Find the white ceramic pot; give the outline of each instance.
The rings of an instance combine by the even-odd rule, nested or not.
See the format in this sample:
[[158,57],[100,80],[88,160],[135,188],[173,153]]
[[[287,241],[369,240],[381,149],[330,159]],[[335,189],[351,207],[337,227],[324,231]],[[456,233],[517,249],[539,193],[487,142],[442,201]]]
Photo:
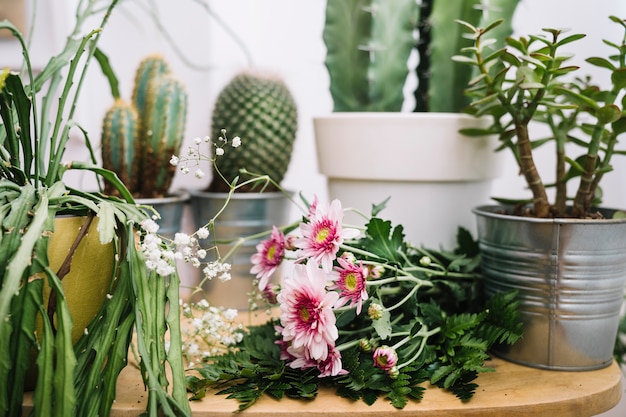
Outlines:
[[[451,113],[334,113],[314,120],[319,169],[328,179],[329,198],[340,198],[344,207],[351,207],[369,214],[372,206],[391,196],[386,208],[379,216],[396,224],[402,224],[406,235],[413,244],[426,246],[451,248],[455,246],[458,226],[462,226],[475,233],[475,221],[471,211],[472,207],[489,202],[493,179],[500,175],[503,157],[494,151],[499,144],[496,137],[469,137],[458,134],[459,129],[475,126],[484,122],[467,115]],[[362,218],[349,212],[345,218],[346,222],[360,224]]]

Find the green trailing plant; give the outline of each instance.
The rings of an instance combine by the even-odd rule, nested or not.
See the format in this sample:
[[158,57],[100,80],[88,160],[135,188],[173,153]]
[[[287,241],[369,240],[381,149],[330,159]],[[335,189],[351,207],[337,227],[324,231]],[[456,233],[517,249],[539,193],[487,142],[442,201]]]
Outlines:
[[[108,416],[114,401],[118,375],[126,365],[134,334],[140,370],[148,395],[146,415],[191,415],[186,396],[180,341],[180,321],[177,310],[179,278],[175,272],[166,278],[148,270],[144,256],[139,247],[142,237],[139,225],[152,214],[137,206],[128,190],[115,174],[97,165],[87,132],[76,122],[74,114],[87,71],[96,57],[102,64],[107,58],[96,49],[101,33],[119,1],[82,0],[77,9],[76,24],[62,51],[52,57],[35,78],[31,67],[29,50],[22,35],[13,24],[7,21],[0,22],[0,30],[9,30],[22,47],[24,74],[5,72],[0,76],[0,328],[0,381],[0,416],[22,416],[26,371],[36,365],[38,375],[32,398],[34,416]],[[97,217],[100,243],[112,243],[115,252],[112,284],[99,312],[76,343],[72,344],[73,323],[63,289],[64,268],[52,270],[48,261],[48,244],[54,231],[54,218],[59,215],[79,215],[91,219]],[[87,192],[69,187],[63,180],[69,170],[86,170],[114,185],[120,197],[112,197],[99,192]],[[83,133],[92,157],[90,162],[62,163],[71,128]],[[47,313],[43,294],[44,280],[56,300],[56,308]],[[99,16],[100,22],[95,29],[85,32],[84,23]],[[66,261],[73,263],[85,260],[73,259],[74,249],[70,249]],[[165,332],[171,340],[170,350],[165,349]],[[41,331],[36,331],[37,317],[42,322]],[[36,360],[29,358],[32,350]]]
[[[142,60],[137,70],[131,105],[117,95],[114,103],[104,116],[101,143],[103,167],[117,173],[134,196],[140,198],[155,198],[165,196],[169,190],[176,170],[169,162],[172,155],[178,154],[184,138],[187,104],[187,94],[182,83],[173,76],[166,61],[159,55],[151,55]],[[114,187],[109,182],[105,186],[106,192],[114,192]]]
[[[223,89],[218,96],[213,110],[211,132],[212,137],[225,139],[224,131],[228,130],[230,136],[243,138],[244,146],[231,149],[219,157],[219,171],[215,170],[212,181],[209,185],[208,191],[217,192],[228,192],[230,184],[240,176],[244,168],[249,173],[266,175],[279,185],[282,181],[289,165],[297,130],[298,117],[296,104],[286,84],[275,76],[244,72],[235,76]],[[265,186],[265,191],[277,191],[275,185],[271,181]],[[252,184],[238,188],[239,192],[252,191]]]
[[[453,25],[456,18],[478,26],[484,22],[502,18],[509,23],[519,0],[501,0],[486,2],[479,0],[401,0],[397,1],[377,0],[328,0],[326,8],[326,16],[323,37],[327,50],[325,63],[330,77],[330,89],[334,104],[334,111],[381,111],[396,112],[402,109],[404,98],[403,90],[410,74],[408,61],[412,55],[417,55],[418,63],[413,74],[417,79],[417,88],[415,92],[415,111],[446,112],[460,112],[470,101],[463,95],[463,89],[472,77],[472,69],[459,63],[452,62],[451,58],[461,48],[471,45],[471,40],[461,37],[462,29]],[[510,24],[503,24],[496,30],[500,33],[493,38],[499,43],[512,32]]]
[[[600,183],[606,173],[612,170],[612,156],[626,153],[617,147],[618,140],[626,131],[626,117],[623,110],[626,105],[624,94],[626,87],[626,21],[611,15],[610,20],[624,28],[624,35],[619,42],[603,41],[612,51],[607,57],[589,57],[585,61],[602,69],[606,74],[606,89],[594,84],[589,77],[575,77],[578,67],[567,63],[571,56],[562,52],[563,47],[584,38],[584,34],[567,34],[557,29],[544,29],[543,34],[506,38],[506,47],[494,50],[491,38],[502,21],[496,21],[482,29],[467,22],[459,22],[473,40],[473,45],[462,50],[466,55],[455,56],[456,61],[478,70],[478,75],[468,85],[467,94],[472,100],[469,111],[478,117],[487,116],[494,122],[487,129],[468,129],[463,132],[470,135],[496,134],[501,142],[500,149],[509,149],[517,161],[519,171],[525,179],[533,198],[521,201],[499,200],[521,206],[531,203],[525,213],[538,217],[583,217],[596,216],[592,208],[601,202]],[[554,145],[556,163],[552,168],[555,180],[549,184],[543,178],[546,174],[536,163],[536,149],[547,144]],[[546,125],[550,131],[549,137],[533,138],[531,125],[535,123]],[[577,190],[572,194],[568,187],[571,180],[578,180]],[[555,191],[554,200],[550,202],[547,191],[552,187]],[[577,152],[573,157],[566,152]]]

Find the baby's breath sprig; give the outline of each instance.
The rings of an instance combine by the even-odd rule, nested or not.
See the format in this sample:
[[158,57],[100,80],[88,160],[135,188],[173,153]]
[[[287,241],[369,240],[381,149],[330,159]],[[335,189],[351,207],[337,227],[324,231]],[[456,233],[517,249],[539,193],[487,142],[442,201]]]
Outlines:
[[182,313],[186,320],[186,325],[182,329],[183,341],[182,351],[188,367],[192,368],[206,361],[208,357],[224,353],[232,346],[240,342],[243,337],[242,324],[237,322],[238,310],[212,306],[203,299],[197,302],[185,303],[181,301]]

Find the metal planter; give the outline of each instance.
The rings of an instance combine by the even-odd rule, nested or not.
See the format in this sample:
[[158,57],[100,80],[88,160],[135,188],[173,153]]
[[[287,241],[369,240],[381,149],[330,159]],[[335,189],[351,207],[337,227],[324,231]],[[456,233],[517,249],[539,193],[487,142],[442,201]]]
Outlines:
[[165,197],[159,198],[147,198],[134,200],[139,204],[150,206],[154,208],[159,213],[160,217],[157,221],[159,228],[159,234],[173,239],[174,235],[181,230],[181,222],[183,218],[185,206],[190,198],[190,194],[185,191],[176,191]]
[[502,206],[482,206],[474,209],[481,252],[481,266],[487,294],[514,289],[520,291],[521,311],[524,327],[524,338],[512,346],[497,349],[495,353],[508,360],[533,367],[558,370],[590,370],[608,366],[611,362],[626,280],[626,219],[611,219],[614,210],[601,210],[607,219],[601,220],[560,219],[541,219],[505,215]]
[[[256,245],[263,239],[268,237],[273,225],[280,226],[287,222],[291,205],[289,198],[283,192],[271,192],[267,193],[247,193],[233,194],[226,209],[221,213],[215,223],[214,235],[209,238],[223,242],[231,241],[231,243],[218,244],[219,253],[223,256],[233,248],[233,243],[238,239],[267,232],[267,236],[249,240],[240,245],[227,261],[231,266],[231,281],[223,282],[218,280],[205,282],[203,286],[208,302],[213,305],[241,309],[249,308],[249,295],[253,289],[252,282],[255,276],[249,273],[251,267],[250,258],[256,251]],[[228,194],[191,191],[191,206],[195,227],[200,227],[208,222],[225,204]],[[273,279],[279,279],[280,275],[278,270]]]

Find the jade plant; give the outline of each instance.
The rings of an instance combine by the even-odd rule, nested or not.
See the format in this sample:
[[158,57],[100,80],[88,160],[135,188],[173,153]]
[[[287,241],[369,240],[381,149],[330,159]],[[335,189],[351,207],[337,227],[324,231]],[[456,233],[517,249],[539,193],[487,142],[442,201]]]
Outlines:
[[[172,155],[178,154],[184,138],[187,104],[187,94],[182,83],[173,76],[167,62],[159,55],[151,55],[142,60],[136,72],[132,103],[128,103],[120,97],[119,92],[114,92],[115,101],[104,117],[101,142],[103,167],[116,173],[136,198],[152,198],[163,197],[168,193],[176,170],[169,162]],[[112,193],[116,191],[111,183],[105,183],[105,191]]]
[[[94,57],[102,63],[108,60],[97,48],[98,41],[118,1],[82,0],[76,12],[76,24],[63,49],[52,55],[43,69],[34,76],[25,36],[9,21],[0,21],[0,31],[8,30],[21,45],[24,71],[20,73],[5,71],[0,74],[0,353],[0,416],[22,416],[28,370],[37,369],[31,412],[33,416],[108,416],[115,398],[118,376],[127,365],[131,350],[136,356],[147,394],[146,415],[189,415],[180,345],[180,319],[178,315],[179,279],[175,271],[166,278],[148,270],[145,256],[140,247],[143,236],[141,225],[151,214],[135,204],[129,191],[115,174],[99,166],[95,160],[63,162],[71,130],[82,132],[89,150],[93,149],[87,133],[75,116],[79,95]],[[50,240],[55,236],[55,217],[69,215],[85,218],[84,226],[97,223],[99,243],[112,245],[110,286],[98,313],[85,329],[79,329],[76,344],[72,339],[73,321],[65,294],[63,279],[77,263],[94,261],[76,256],[77,248],[89,229],[85,226],[70,248],[61,267],[53,270],[49,257]],[[63,179],[70,170],[87,170],[116,187],[119,197],[72,188]],[[85,30],[86,22],[100,19],[92,30]],[[45,286],[50,287],[53,295],[45,296]],[[166,346],[166,331],[172,345]]]
[[[500,0],[487,2],[479,0],[422,0],[419,4],[414,0],[328,0],[323,38],[327,51],[325,63],[330,77],[330,89],[334,104],[334,111],[379,111],[396,112],[401,110],[405,99],[403,89],[410,75],[409,64],[411,55],[417,55],[418,62],[413,75],[417,80],[414,111],[425,112],[459,112],[469,103],[462,91],[474,74],[472,69],[459,63],[454,63],[451,59],[461,48],[471,45],[471,40],[461,37],[462,29],[453,25],[456,18],[480,27],[483,22],[502,18],[509,23],[519,0]],[[510,24],[503,24],[497,29],[498,35],[493,37],[499,43],[512,32]]]
[[[278,191],[277,184],[281,183],[288,168],[296,136],[298,120],[297,107],[292,95],[284,81],[276,76],[249,72],[242,72],[234,77],[223,89],[218,96],[212,114],[211,136],[225,139],[223,131],[228,131],[230,137],[241,137],[243,146],[231,149],[219,157],[219,170],[214,170],[213,178],[207,190],[212,192],[228,192],[232,183],[241,176],[243,168],[250,173],[266,175],[272,180],[265,185],[264,191]],[[258,182],[238,186],[238,191],[243,192],[253,191]]]
[[[610,20],[624,28],[624,35],[619,42],[603,41],[612,52],[605,57],[590,56],[585,62],[602,69],[606,75],[601,88],[589,76],[577,76],[578,67],[569,63],[572,54],[564,53],[564,48],[583,38],[584,34],[567,34],[558,29],[544,29],[542,34],[507,38],[505,48],[494,48],[492,39],[496,28],[503,22],[498,20],[481,29],[467,22],[459,22],[473,40],[473,45],[463,49],[464,54],[453,58],[458,62],[478,70],[478,75],[468,85],[466,92],[471,101],[469,111],[477,117],[486,116],[492,118],[492,125],[485,129],[468,129],[463,132],[469,135],[495,134],[501,141],[500,149],[509,149],[517,162],[519,171],[524,177],[533,198],[519,201],[500,200],[509,203],[516,203],[523,213],[538,217],[572,217],[581,218],[599,216],[593,208],[602,202],[600,184],[605,174],[612,170],[611,157],[626,153],[617,147],[618,141],[626,131],[625,99],[626,83],[626,21],[611,15]],[[554,145],[556,163],[552,170],[554,181],[548,182],[543,178],[548,174],[537,165],[537,149],[548,144]],[[534,137],[534,124],[548,126],[548,137]],[[568,188],[569,181],[577,179],[579,184],[573,194]],[[548,189],[554,189],[554,201],[548,198]]]

